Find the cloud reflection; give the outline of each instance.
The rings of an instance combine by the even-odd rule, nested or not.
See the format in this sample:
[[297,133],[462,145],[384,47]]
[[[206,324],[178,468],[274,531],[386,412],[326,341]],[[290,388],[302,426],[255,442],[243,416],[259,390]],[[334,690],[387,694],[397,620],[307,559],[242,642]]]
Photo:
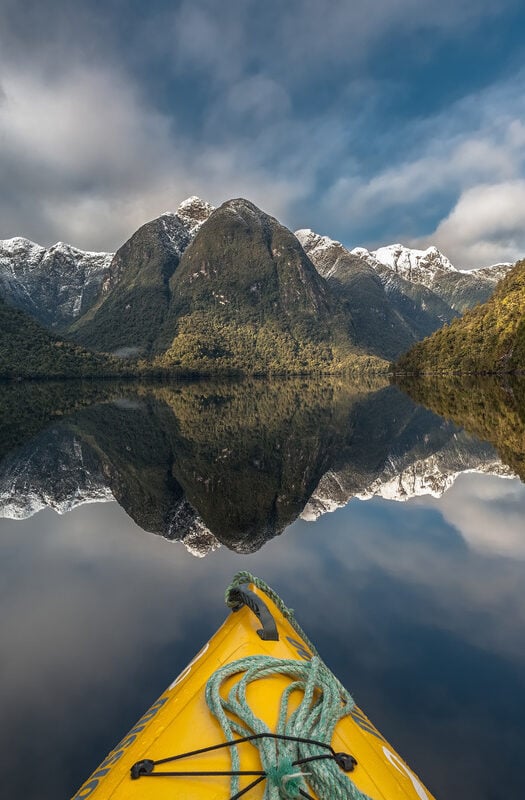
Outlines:
[[493,554],[510,558],[525,559],[524,494],[524,487],[519,479],[507,480],[486,476],[468,475],[459,477],[456,483],[437,504],[429,499],[421,502],[430,507],[437,507],[444,517],[461,535],[469,547],[482,553]]
[[[519,779],[512,761],[525,742],[523,727],[513,711],[525,702],[522,676],[525,657],[524,571],[521,561],[501,556],[492,548],[473,549],[458,525],[461,507],[481,521],[487,508],[502,510],[501,527],[518,531],[517,519],[525,510],[525,487],[518,482],[467,474],[440,500],[421,498],[401,504],[377,499],[350,502],[349,506],[319,519],[314,525],[298,521],[254,555],[242,556],[222,548],[202,560],[191,558],[182,545],[144,534],[116,503],[79,507],[62,518],[47,510],[21,522],[2,521],[3,558],[0,567],[1,631],[3,650],[1,666],[3,737],[0,753],[10,753],[3,770],[4,785],[9,795],[52,799],[70,794],[116,741],[189,660],[225,617],[222,592],[236,569],[248,569],[265,578],[297,612],[299,619],[326,659],[378,725],[440,797],[487,798],[483,767],[492,758],[491,781],[505,780],[510,797]],[[463,755],[454,770],[442,770],[459,752]],[[40,770],[22,770],[29,754]]]

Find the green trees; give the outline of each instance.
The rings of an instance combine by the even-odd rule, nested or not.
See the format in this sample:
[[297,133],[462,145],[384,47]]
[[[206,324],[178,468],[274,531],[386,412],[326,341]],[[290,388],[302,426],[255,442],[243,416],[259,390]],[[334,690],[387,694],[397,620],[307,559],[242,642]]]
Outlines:
[[416,374],[427,373],[503,373],[525,371],[525,261],[520,261],[501,282],[490,300],[478,306],[416,345],[396,363],[396,371]]
[[64,342],[48,332],[25,313],[9,306],[0,300],[0,379],[54,377],[88,377],[118,374],[122,369],[122,363],[106,355],[89,352],[70,342]]
[[504,384],[491,377],[480,378],[468,376],[446,377],[423,375],[416,380],[405,377],[400,379],[400,386],[415,401],[424,405],[439,415],[453,421],[473,435],[494,445],[504,463],[508,464],[515,473],[525,480],[525,378],[517,376],[506,379]]

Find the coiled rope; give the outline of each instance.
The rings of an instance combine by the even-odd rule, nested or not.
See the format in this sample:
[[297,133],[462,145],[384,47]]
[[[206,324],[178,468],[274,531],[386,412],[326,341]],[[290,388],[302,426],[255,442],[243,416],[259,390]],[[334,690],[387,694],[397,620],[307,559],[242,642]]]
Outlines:
[[[205,694],[207,705],[223,730],[226,742],[154,761],[146,758],[132,766],[132,778],[149,777],[203,775],[230,775],[230,800],[237,800],[265,780],[264,800],[292,800],[303,797],[313,800],[310,790],[323,800],[371,800],[360,791],[346,773],[352,770],[357,763],[351,755],[334,752],[331,742],[337,722],[352,712],[355,705],[353,698],[323,662],[313,645],[295,620],[293,612],[265,582],[248,572],[243,571],[236,574],[226,592],[226,603],[231,607],[237,604],[231,597],[232,590],[250,582],[267,595],[311,650],[312,658],[308,660],[282,659],[261,655],[249,656],[227,664],[211,675],[206,684]],[[263,720],[255,716],[247,701],[248,687],[256,681],[269,679],[277,675],[287,677],[291,681],[281,694],[276,728],[272,731]],[[231,771],[156,771],[155,767],[215,750],[228,747],[231,759]],[[248,742],[258,749],[262,769],[258,770],[241,770],[238,744]],[[294,711],[290,710],[290,699],[293,693],[302,693],[302,699]],[[224,684],[237,675],[241,676],[225,695]],[[240,776],[251,776],[256,779],[240,789]]]
[[[292,738],[285,740],[268,736],[251,742],[258,748],[263,769],[268,777],[264,798],[268,800],[286,800],[304,795],[309,785],[319,797],[331,800],[367,800],[367,796],[362,793],[340,768],[332,756],[318,742],[330,745],[335,728],[340,719],[350,714],[355,705],[354,700],[321,659],[315,648],[296,621],[293,612],[265,582],[248,572],[242,571],[235,575],[225,595],[227,605],[231,605],[231,591],[249,581],[269,597],[311,650],[313,655],[311,660],[280,659],[262,655],[250,656],[226,665],[209,677],[206,688],[206,701],[211,712],[217,719],[228,741],[233,741],[236,734],[242,737],[263,733],[271,733]],[[276,730],[271,732],[264,721],[255,716],[247,701],[246,694],[249,685],[276,675],[286,676],[292,681],[282,693]],[[226,698],[221,693],[221,688],[228,679],[242,672],[242,676],[230,689]],[[302,694],[302,700],[296,710],[290,713],[289,704],[291,694],[298,691]],[[230,749],[232,772],[240,768],[238,748],[233,745]],[[232,796],[239,795],[239,778],[235,774],[231,780]],[[299,741],[302,737],[315,741],[309,744]]]
[[[333,756],[322,743],[330,745],[335,727],[340,719],[349,714],[354,706],[354,702],[348,692],[341,693],[339,683],[317,655],[310,661],[300,661],[293,659],[280,659],[264,656],[250,656],[229,664],[216,671],[209,679],[206,688],[206,701],[210,710],[217,719],[228,741],[233,743],[236,734],[242,737],[266,733],[271,735],[251,741],[258,749],[263,770],[267,777],[264,800],[285,800],[302,796],[311,797],[307,792],[309,786],[320,798],[328,800],[366,800],[367,796],[363,794],[340,768]],[[276,730],[271,731],[264,721],[255,716],[246,699],[247,688],[253,682],[269,678],[274,675],[284,675],[292,681],[282,693]],[[230,749],[232,773],[241,769],[238,748],[234,745]],[[220,693],[224,682],[240,672],[243,676],[236,682],[225,697]],[[294,712],[289,712],[290,695],[296,691],[303,693],[303,699]],[[233,798],[239,797],[239,776],[232,775],[230,788]],[[280,735],[291,739],[279,739]]]

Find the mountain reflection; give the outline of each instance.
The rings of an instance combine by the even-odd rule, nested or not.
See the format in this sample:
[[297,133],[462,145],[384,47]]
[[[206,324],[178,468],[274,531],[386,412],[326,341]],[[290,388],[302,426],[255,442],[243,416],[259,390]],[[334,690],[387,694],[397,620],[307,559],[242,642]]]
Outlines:
[[434,376],[428,376],[417,379],[406,379],[399,385],[417,402],[422,403],[436,413],[459,424],[472,434],[493,444],[501,459],[525,482],[525,376],[515,376],[505,376],[503,381],[492,377],[456,376],[455,378]]
[[221,543],[238,552],[250,553],[281,532],[301,514],[307,520],[347,503],[354,496],[366,498],[378,495],[399,501],[418,494],[442,495],[460,471],[475,470],[497,474],[511,474],[491,447],[413,402],[396,387],[377,382],[312,381],[294,379],[283,381],[203,382],[165,386],[127,384],[80,387],[7,387],[2,398],[4,412],[0,436],[0,515],[24,519],[47,505],[62,513],[82,503],[115,499],[142,529],[184,543],[195,555],[203,555]]

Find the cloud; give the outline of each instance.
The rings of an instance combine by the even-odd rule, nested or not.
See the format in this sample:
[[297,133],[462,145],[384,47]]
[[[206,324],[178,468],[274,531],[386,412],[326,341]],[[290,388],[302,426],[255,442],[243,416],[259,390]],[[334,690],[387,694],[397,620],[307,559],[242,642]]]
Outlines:
[[[411,63],[426,63],[442,39],[459,37],[465,23],[475,27],[514,5],[486,0],[431,0],[423,5],[415,0],[361,0],[352,4],[336,0],[327,7],[316,0],[258,3],[253,0],[233,0],[224,5],[207,0],[152,4],[146,20],[130,11],[123,26],[121,1],[108,0],[102,13],[95,13],[89,3],[80,2],[73,11],[61,0],[50,0],[45,9],[34,0],[22,5],[4,0],[1,9],[0,177],[9,190],[0,201],[1,236],[24,235],[48,245],[59,238],[89,249],[115,249],[144,221],[174,207],[188,195],[199,194],[215,204],[243,194],[293,228],[312,225],[342,238],[341,227],[364,230],[372,219],[377,230],[396,211],[399,232],[416,204],[422,208],[431,197],[453,192],[446,213],[462,192],[474,184],[516,179],[514,155],[525,147],[518,108],[509,123],[505,147],[498,144],[498,128],[475,131],[475,111],[458,106],[451,113],[465,124],[462,130],[443,117],[416,125],[416,133],[394,131],[381,112],[391,84],[375,75],[373,66],[400,36],[407,38]],[[388,165],[367,175],[367,159],[359,156],[359,146],[380,140],[384,128],[389,142],[406,139],[409,148],[388,157]],[[406,235],[419,236],[422,228],[416,225]],[[439,33],[432,39],[421,33]]]
[[227,105],[231,111],[241,117],[247,117],[256,124],[260,123],[276,116],[281,118],[287,115],[290,109],[290,99],[284,88],[276,82],[264,76],[258,75],[246,78],[234,84],[227,94]]
[[524,486],[518,479],[511,480],[486,476],[464,475],[459,477],[454,486],[437,503],[433,500],[421,501],[420,504],[438,507],[443,516],[461,535],[470,548],[482,554],[505,557],[515,560],[525,560],[525,531],[523,525]]
[[513,262],[525,256],[525,179],[490,184],[481,184],[464,191],[450,213],[437,227],[433,233],[417,242],[422,246],[427,246],[432,243],[442,250],[453,255],[454,261],[457,265],[466,268],[485,266],[504,261]]
[[[0,134],[3,145],[0,157],[0,175],[11,190],[0,202],[3,236],[24,235],[48,245],[59,238],[88,249],[115,249],[146,219],[175,208],[186,196],[197,193],[217,204],[230,197],[244,194],[277,216],[285,216],[290,203],[304,188],[304,178],[286,171],[272,176],[262,162],[273,140],[259,141],[258,158],[254,157],[252,142],[238,138],[221,145],[195,143],[180,135],[173,120],[151,108],[146,98],[115,68],[84,65],[52,79],[27,72],[5,70],[2,83],[4,98],[0,105]],[[232,92],[231,101],[237,112],[258,114],[255,100],[250,100],[250,85],[245,83]],[[263,84],[266,94],[285,107],[287,97],[269,82]],[[259,82],[251,91],[262,88]]]
[[[400,128],[396,134],[400,141],[407,140],[408,157],[382,166],[367,177],[363,173],[358,162],[351,159],[325,194],[323,210],[341,224],[344,218],[349,230],[369,227],[377,236],[383,225],[387,238],[393,229],[405,243],[419,248],[435,244],[443,250],[458,267],[467,268],[485,266],[499,261],[514,260],[523,254],[523,231],[522,195],[525,172],[525,127],[522,121],[524,106],[521,87],[523,78],[520,74],[460,100],[444,112]],[[418,229],[428,224],[428,217],[434,220],[434,226],[425,236],[417,235]],[[380,234],[370,244],[389,244]]]
[[[164,23],[165,34],[164,47],[170,52],[177,71],[187,75],[194,69],[207,74],[215,82],[227,81],[251,71],[254,65],[264,63],[266,74],[272,77],[283,76],[288,83],[303,84],[315,79],[315,72],[331,69],[340,69],[368,61],[384,38],[394,33],[398,38],[422,32],[441,31],[453,36],[462,36],[461,25],[469,23],[476,25],[483,18],[497,16],[516,3],[512,0],[500,3],[490,0],[428,0],[423,4],[415,0],[334,0],[327,4],[318,0],[290,0],[285,4],[277,0],[268,0],[263,6],[255,0],[231,0],[226,4],[218,4],[213,0],[185,1],[169,16],[171,24]],[[438,42],[427,35],[420,40],[414,40],[412,51],[425,61]]]
[[372,178],[366,183],[360,184],[359,179],[343,179],[334,186],[333,191],[336,201],[341,201],[346,194],[348,213],[354,216],[369,214],[372,208],[379,212],[398,206],[410,206],[431,194],[494,175],[512,175],[516,169],[511,153],[488,139],[476,138],[468,138],[458,143],[445,143],[441,142],[421,158],[385,170]]

